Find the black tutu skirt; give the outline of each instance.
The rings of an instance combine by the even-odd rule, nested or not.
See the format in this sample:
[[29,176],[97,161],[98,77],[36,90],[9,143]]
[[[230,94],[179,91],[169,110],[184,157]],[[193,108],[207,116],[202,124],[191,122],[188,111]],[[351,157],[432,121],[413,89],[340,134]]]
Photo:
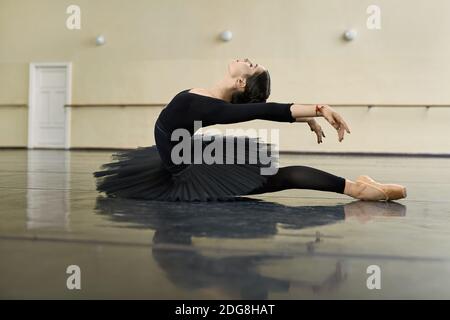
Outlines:
[[[278,167],[278,157],[274,155],[274,148],[272,144],[262,142],[257,138],[214,135],[205,140],[203,135],[195,135],[192,141],[193,145],[195,139],[201,139],[202,153],[208,145],[219,138],[223,146],[222,160],[214,163],[205,163],[205,161],[177,165],[177,170],[169,170],[170,166],[164,163],[159,153],[157,146],[141,147],[131,150],[120,151],[112,155],[113,162],[101,165],[102,170],[93,173],[96,180],[96,187],[99,192],[103,192],[110,197],[115,197],[167,201],[227,201],[234,200],[241,195],[247,195],[264,184],[269,176],[260,169]],[[227,147],[234,151],[231,156],[226,154]]]

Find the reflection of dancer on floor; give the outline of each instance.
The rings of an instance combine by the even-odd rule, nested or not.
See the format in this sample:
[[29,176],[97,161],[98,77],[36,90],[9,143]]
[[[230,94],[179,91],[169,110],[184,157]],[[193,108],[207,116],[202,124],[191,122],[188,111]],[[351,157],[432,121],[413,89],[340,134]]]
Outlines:
[[[156,146],[147,147],[116,153],[115,158],[120,161],[103,165],[103,171],[95,172],[94,176],[98,178],[97,189],[110,196],[175,201],[216,200],[229,199],[235,196],[278,191],[288,189],[307,189],[341,193],[361,200],[394,200],[406,197],[406,188],[400,185],[379,183],[367,176],[359,176],[355,182],[308,166],[290,166],[279,168],[275,175],[260,175],[261,164],[217,164],[175,163],[172,158],[172,151],[178,142],[172,141],[172,133],[177,129],[186,129],[192,138],[194,134],[194,121],[202,121],[202,126],[236,123],[258,119],[282,122],[306,122],[317,137],[319,144],[325,136],[315,117],[323,117],[337,130],[339,142],[343,140],[345,132],[350,133],[350,129],[343,119],[334,109],[327,105],[304,105],[289,103],[266,102],[270,94],[270,79],[268,71],[262,66],[247,59],[237,59],[228,64],[227,73],[221,81],[207,89],[196,88],[179,92],[162,111],[155,125],[155,136]],[[249,143],[249,138],[237,137],[244,140]],[[232,144],[240,143],[233,139]]]
[[[211,293],[216,289],[227,293],[232,297],[239,293],[239,298],[248,299],[267,299],[273,292],[284,293],[292,289],[310,290],[317,294],[336,290],[347,279],[346,256],[330,265],[330,257],[326,252],[324,257],[320,249],[322,243],[340,241],[321,227],[335,225],[349,219],[356,219],[363,224],[373,218],[382,216],[401,217],[406,215],[406,206],[396,202],[353,201],[349,203],[329,206],[289,206],[278,203],[243,197],[241,201],[216,203],[212,206],[208,203],[183,203],[152,201],[138,201],[98,196],[96,200],[95,212],[106,216],[119,227],[124,224],[141,229],[154,230],[151,251],[154,259],[174,285],[190,290],[207,290]],[[281,230],[295,231],[298,240],[293,251],[287,250],[279,254],[278,250],[248,251],[244,250],[237,254],[234,250],[223,249],[223,255],[216,256],[207,254],[193,242],[194,238],[214,239],[219,240],[225,239],[242,240],[268,239],[279,235]],[[300,257],[317,264],[316,259],[322,257],[321,270],[332,270],[324,276],[311,282],[301,269],[295,269],[298,275],[295,280],[283,277],[274,278],[261,272],[261,267],[269,265],[283,265],[291,259]],[[310,235],[312,230],[317,230],[315,237]],[[320,271],[314,275],[324,274]],[[301,238],[309,240],[305,243]],[[304,245],[307,249],[301,250]]]

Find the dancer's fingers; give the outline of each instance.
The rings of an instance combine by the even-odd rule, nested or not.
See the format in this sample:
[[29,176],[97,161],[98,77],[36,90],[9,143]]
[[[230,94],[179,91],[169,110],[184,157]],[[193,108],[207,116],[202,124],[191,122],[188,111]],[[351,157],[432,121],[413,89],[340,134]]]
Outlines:
[[316,131],[316,135],[318,144],[320,144],[322,141],[320,133],[320,131]]
[[337,121],[339,125],[340,128],[342,125],[347,132],[348,133],[350,133],[350,131],[349,127],[341,115],[337,114],[336,115]]
[[347,132],[348,133],[350,134],[350,129],[346,122],[345,123],[344,119],[341,119],[342,124]]
[[339,129],[342,125],[347,132],[348,133],[350,133],[350,129],[348,125],[345,121],[342,116],[336,113],[335,120],[337,121],[335,121],[338,127],[335,129]]
[[341,142],[344,138],[345,129],[342,125],[338,130],[339,141]]

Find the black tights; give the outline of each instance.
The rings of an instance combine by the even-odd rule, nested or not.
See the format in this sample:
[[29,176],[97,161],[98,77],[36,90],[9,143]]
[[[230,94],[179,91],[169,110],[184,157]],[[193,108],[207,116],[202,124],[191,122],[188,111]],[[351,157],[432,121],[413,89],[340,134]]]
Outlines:
[[289,166],[285,167],[279,168],[277,173],[267,177],[266,183],[262,186],[254,190],[250,194],[256,194],[279,191],[287,189],[309,189],[314,190],[334,192],[343,194],[345,186],[345,179],[341,177],[313,168],[305,166]]

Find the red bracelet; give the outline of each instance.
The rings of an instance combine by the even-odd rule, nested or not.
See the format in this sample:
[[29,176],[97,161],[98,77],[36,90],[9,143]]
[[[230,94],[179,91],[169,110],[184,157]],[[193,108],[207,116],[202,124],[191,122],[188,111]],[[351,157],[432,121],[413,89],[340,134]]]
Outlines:
[[322,112],[323,106],[319,107],[319,105],[316,105],[315,112],[316,110],[316,116],[319,116],[318,112]]

